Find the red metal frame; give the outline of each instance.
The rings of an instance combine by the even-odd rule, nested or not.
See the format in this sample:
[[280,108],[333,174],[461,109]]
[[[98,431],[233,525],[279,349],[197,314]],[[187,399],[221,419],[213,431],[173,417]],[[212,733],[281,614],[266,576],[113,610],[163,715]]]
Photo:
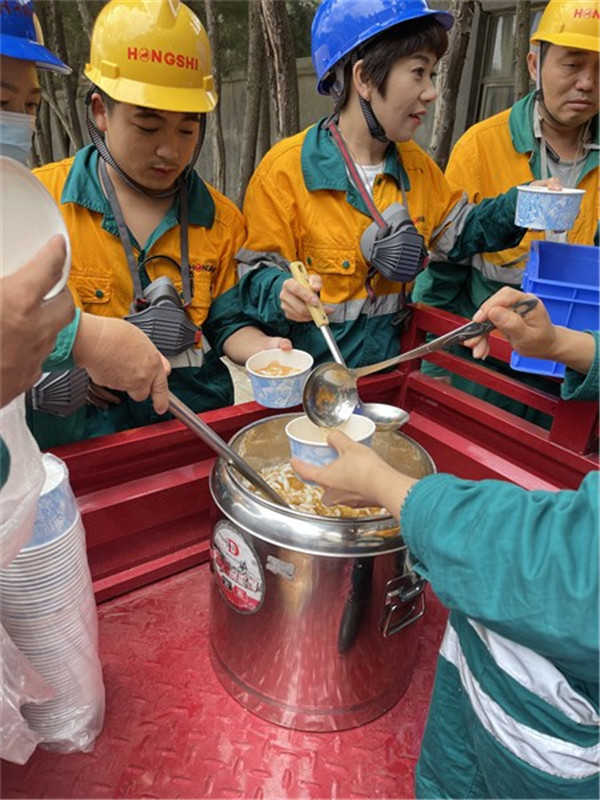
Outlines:
[[[176,420],[54,449],[56,454],[66,461],[85,524],[90,566],[98,601],[106,600],[207,560],[210,536],[216,512],[209,493],[208,480],[215,457],[212,451]],[[361,380],[361,397],[366,401],[392,403],[407,409],[412,417],[403,430],[430,451],[438,469],[471,479],[500,478],[530,489],[576,488],[587,472],[598,467],[597,455],[592,454],[598,434],[598,404],[583,402],[566,402],[459,357],[447,353],[430,356],[429,360],[483,385],[507,394],[554,417],[550,432],[420,372],[418,359],[401,365],[400,369]],[[441,335],[464,321],[457,316],[426,307],[414,306],[409,325],[401,338],[403,351],[422,343],[427,332]],[[251,403],[211,411],[201,416],[226,441],[242,427],[276,412]],[[511,351],[503,339],[492,335],[492,356],[507,362]]]

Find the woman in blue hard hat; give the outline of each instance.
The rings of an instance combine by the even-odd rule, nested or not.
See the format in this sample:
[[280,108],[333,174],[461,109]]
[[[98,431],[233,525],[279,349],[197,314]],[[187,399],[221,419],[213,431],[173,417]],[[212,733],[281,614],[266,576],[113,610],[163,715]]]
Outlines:
[[[244,311],[290,337],[296,346],[310,351],[317,360],[331,360],[322,336],[311,322],[305,303],[316,304],[318,290],[330,314],[331,330],[347,363],[354,367],[397,355],[399,348],[398,322],[403,318],[404,302],[416,275],[423,269],[429,248],[457,261],[481,250],[493,250],[518,243],[524,232],[513,224],[517,190],[470,207],[460,189],[451,189],[437,166],[412,139],[436,96],[434,71],[447,46],[447,33],[454,20],[448,12],[432,10],[424,0],[322,0],[312,24],[312,55],[320,93],[331,96],[335,107],[332,116],[275,145],[262,160],[250,182],[243,206],[249,233],[242,252],[238,256],[242,263],[239,290]],[[307,265],[312,291],[291,278],[286,265],[298,259]]]

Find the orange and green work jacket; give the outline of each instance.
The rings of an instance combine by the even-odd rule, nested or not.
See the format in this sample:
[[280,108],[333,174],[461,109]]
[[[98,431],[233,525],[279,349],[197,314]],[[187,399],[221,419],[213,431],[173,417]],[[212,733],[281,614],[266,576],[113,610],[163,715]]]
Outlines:
[[[322,336],[313,323],[295,323],[286,319],[278,301],[282,283],[291,276],[286,267],[290,261],[299,260],[322,278],[321,300],[334,308],[330,326],[346,362],[352,367],[375,362],[399,353],[399,332],[396,323],[401,306],[403,284],[390,282],[377,273],[372,281],[373,297],[366,290],[367,265],[360,250],[360,237],[372,221],[363,200],[349,178],[342,157],[328,129],[320,123],[275,145],[261,162],[249,184],[243,207],[249,235],[238,257],[240,264],[239,292],[243,311],[254,319],[276,328],[280,335],[291,338],[295,347],[310,351],[317,362],[331,358]],[[403,203],[401,184],[405,189],[409,214],[428,247],[440,256],[460,260],[478,251],[517,245],[525,231],[514,226],[516,191],[471,207],[460,189],[450,187],[440,170],[418,145],[411,141],[388,147],[382,172],[375,179],[373,199],[380,212],[395,202]]]
[[[187,312],[193,323],[202,327],[202,341],[195,352],[186,351],[176,358],[169,380],[170,389],[197,413],[233,403],[233,386],[228,370],[219,358],[223,342],[244,323],[236,312],[237,292],[231,290],[237,278],[234,256],[244,241],[245,225],[241,214],[234,204],[192,172],[188,180],[189,204],[189,261],[192,274],[192,300]],[[95,315],[121,318],[130,313],[134,295],[133,283],[112,210],[101,188],[98,177],[98,152],[91,146],[83,149],[75,157],[47,165],[34,172],[59,204],[71,238],[72,261],[69,285],[77,305],[84,311]],[[104,411],[90,406],[66,418],[37,413],[32,414],[31,426],[41,446],[49,446],[160,421],[149,401],[137,403],[123,393],[121,402]],[[178,291],[182,291],[182,273],[166,259],[157,259],[142,267],[142,262],[153,254],[167,256],[180,263],[180,230],[177,200],[144,245],[140,245],[129,230],[143,288],[161,275],[169,276]],[[230,324],[221,321],[220,307],[229,316]]]
[[[445,174],[451,184],[466,191],[470,202],[479,203],[483,198],[496,196],[512,187],[543,178],[539,139],[535,136],[536,92],[532,92],[510,108],[471,127],[457,142],[453,149]],[[497,252],[483,251],[470,259],[469,267],[454,272],[445,265],[430,265],[431,269],[418,277],[413,295],[414,299],[469,317],[483,301],[504,285],[521,286],[526,259],[532,240],[545,238],[543,231],[528,231],[518,246]],[[591,125],[592,140],[575,182],[576,187],[585,191],[580,212],[573,227],[567,234],[568,243],[584,245],[598,245],[599,189],[598,117]]]

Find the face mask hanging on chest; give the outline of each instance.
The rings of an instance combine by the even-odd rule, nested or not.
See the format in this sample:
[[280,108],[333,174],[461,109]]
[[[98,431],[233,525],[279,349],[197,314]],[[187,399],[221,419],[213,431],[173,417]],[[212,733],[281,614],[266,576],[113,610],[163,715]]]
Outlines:
[[405,206],[395,202],[380,214],[387,225],[383,227],[376,220],[364,232],[360,241],[361,251],[366,262],[388,280],[402,283],[412,281],[422,270],[426,262],[427,252],[423,238],[414,225]]
[[366,189],[334,120],[330,120],[328,126],[345,162],[350,177],[374,221],[364,232],[360,241],[361,252],[371,272],[376,271],[388,280],[400,283],[409,283],[422,271],[426,264],[428,255],[424,238],[418,231],[413,223],[408,211],[404,188],[401,184],[403,204],[396,202],[380,213]]
[[0,155],[11,158],[26,166],[31,149],[33,135],[35,127],[35,117],[30,115],[3,111],[0,115]]

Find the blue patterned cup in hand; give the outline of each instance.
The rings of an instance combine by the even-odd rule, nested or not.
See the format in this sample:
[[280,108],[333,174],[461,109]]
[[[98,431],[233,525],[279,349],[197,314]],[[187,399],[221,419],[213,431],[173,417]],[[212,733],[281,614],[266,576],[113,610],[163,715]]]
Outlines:
[[561,190],[553,190],[543,186],[521,185],[517,187],[518,193],[515,220],[516,225],[533,230],[567,231],[571,229],[579,213],[582,200],[585,190],[565,188]]
[[[295,457],[304,462],[321,467],[330,463],[338,457],[337,451],[327,444],[327,439],[332,429],[315,425],[307,416],[300,416],[290,421],[286,426],[285,430],[290,445],[291,457]],[[370,446],[375,430],[375,424],[370,418],[355,414],[350,419],[337,428],[353,440]]]
[[261,405],[270,408],[286,408],[298,405],[302,402],[302,390],[313,365],[313,358],[309,353],[299,350],[284,351],[279,349],[269,349],[255,354],[248,359],[245,366],[250,378],[255,401]]

